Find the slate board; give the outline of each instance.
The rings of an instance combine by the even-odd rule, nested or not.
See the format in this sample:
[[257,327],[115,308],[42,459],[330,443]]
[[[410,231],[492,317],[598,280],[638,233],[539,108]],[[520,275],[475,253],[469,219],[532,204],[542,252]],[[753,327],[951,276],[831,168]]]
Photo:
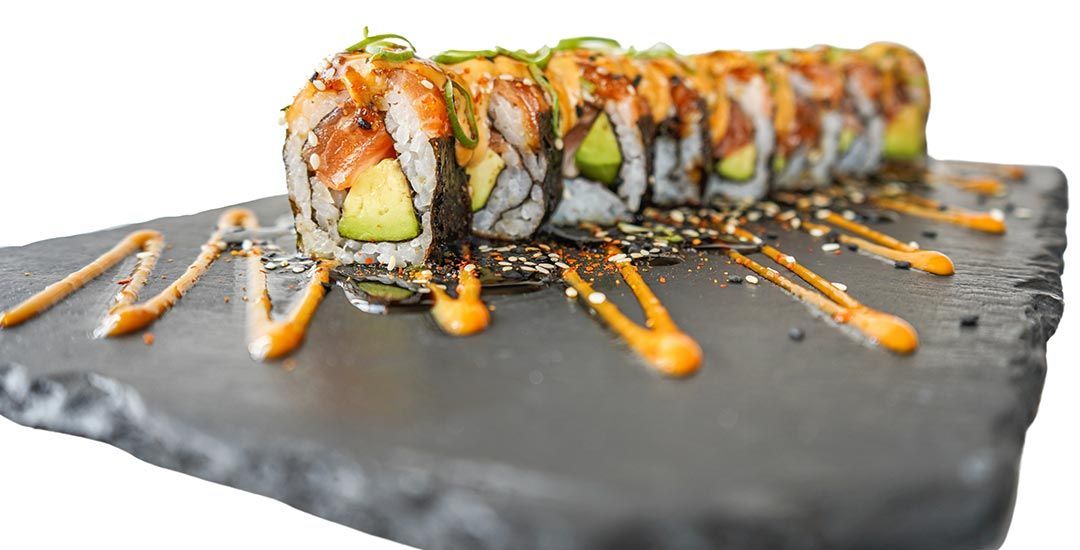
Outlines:
[[[645,275],[665,302],[680,325],[703,345],[706,360],[700,375],[680,381],[658,378],[558,288],[526,295],[491,297],[495,321],[488,332],[465,340],[445,337],[424,314],[375,316],[354,310],[337,289],[318,312],[293,370],[251,361],[244,351],[243,263],[220,261],[187,297],[151,329],[157,340],[148,347],[138,335],[104,342],[89,336],[131,263],[124,263],[30,324],[0,332],[0,413],[21,424],[103,440],[151,463],[275,498],[318,516],[422,548],[537,548],[986,549],[1000,544],[1010,520],[1025,429],[1035,416],[1045,372],[1045,343],[1060,319],[1066,200],[1065,176],[1053,168],[1030,168],[1028,182],[1014,185],[1008,199],[991,199],[982,208],[1011,204],[1032,210],[1030,219],[1011,217],[1005,237],[907,218],[883,228],[949,254],[959,269],[951,279],[898,269],[861,254],[826,255],[806,234],[783,233],[780,247],[823,275],[845,283],[864,303],[902,316],[918,328],[922,346],[914,356],[900,357],[860,342],[770,284],[720,287],[712,282],[726,271],[747,274],[714,251],[678,266],[652,268]],[[12,305],[106,249],[131,228],[116,229],[0,250],[0,306]],[[171,244],[149,290],[158,289],[182,271],[212,227],[217,211],[139,224],[162,230]],[[288,212],[283,197],[250,202],[265,223]],[[640,316],[625,287],[606,280],[597,286],[634,316]],[[978,207],[973,196],[942,188],[935,196],[957,205]],[[981,315],[978,328],[963,329],[958,320],[969,312]],[[807,331],[802,343],[786,338],[791,326]],[[928,226],[940,232],[933,241],[919,235]]]

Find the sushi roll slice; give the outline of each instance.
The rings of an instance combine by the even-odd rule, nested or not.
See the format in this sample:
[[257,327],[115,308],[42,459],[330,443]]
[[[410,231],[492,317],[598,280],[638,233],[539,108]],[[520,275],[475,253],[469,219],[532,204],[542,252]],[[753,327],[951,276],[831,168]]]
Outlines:
[[560,203],[552,218],[552,223],[563,226],[574,226],[584,222],[607,225],[630,218],[646,202],[651,160],[649,138],[652,134],[652,119],[644,99],[635,92],[631,78],[621,72],[618,51],[598,51],[618,47],[617,43],[603,39],[581,38],[560,41],[543,72],[554,90],[559,111],[560,133],[563,154],[562,171],[564,187]]
[[880,103],[882,79],[876,65],[857,51],[818,45],[814,50],[821,54],[844,81],[844,91],[840,105],[842,124],[838,145],[838,157],[833,169],[835,175],[841,177],[866,177],[876,172],[881,161],[885,124]]
[[831,70],[816,63],[810,54],[786,50],[782,51],[759,52],[757,56],[766,72],[775,104],[773,120],[776,137],[776,149],[772,162],[773,188],[783,190],[811,188],[824,185],[830,182],[832,164],[835,160],[842,120],[838,108],[842,91],[842,83]]
[[901,45],[889,43],[874,43],[861,50],[861,54],[876,65],[882,76],[880,104],[885,123],[882,151],[882,176],[913,181],[920,178],[927,165],[926,126],[930,105],[930,96],[925,63],[915,52]]
[[772,121],[773,102],[765,75],[754,58],[747,53],[719,51],[691,57],[695,81],[705,97],[708,110],[708,129],[711,166],[705,190],[705,201],[714,201],[719,199],[740,200],[752,200],[764,197],[769,191],[769,167],[775,145],[775,134]]
[[299,93],[285,113],[287,129],[283,153],[289,196],[295,220],[299,249],[311,257],[335,259],[343,263],[377,263],[392,267],[422,264],[439,247],[467,235],[470,210],[464,172],[455,159],[455,133],[461,133],[462,121],[449,113],[446,92],[454,90],[442,69],[434,63],[416,58],[400,37],[382,35],[369,37],[347,51],[327,58]]
[[433,57],[451,77],[460,82],[472,94],[478,128],[477,143],[470,149],[458,143],[457,158],[467,175],[472,214],[472,233],[483,237],[507,240],[519,240],[531,236],[549,218],[562,193],[561,152],[556,146],[555,121],[542,74],[534,64],[489,51],[474,52],[448,51]]
[[653,161],[651,203],[663,206],[694,205],[700,202],[708,166],[707,121],[705,100],[697,90],[686,62],[665,44],[658,44],[647,50],[626,56],[625,72],[631,77],[637,91],[646,101],[654,124],[655,134],[651,140]]

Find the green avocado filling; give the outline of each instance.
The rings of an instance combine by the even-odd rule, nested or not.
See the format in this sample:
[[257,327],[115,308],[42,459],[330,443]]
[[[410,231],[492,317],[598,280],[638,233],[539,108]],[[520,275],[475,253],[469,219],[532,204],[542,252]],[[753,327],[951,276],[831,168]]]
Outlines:
[[406,299],[414,295],[411,290],[393,285],[370,281],[357,282],[357,287],[370,296],[390,301],[398,301]]
[[778,153],[773,157],[772,164],[772,171],[774,175],[780,175],[783,171],[787,165],[787,161],[786,156]]
[[725,156],[722,160],[717,163],[717,170],[720,176],[727,180],[736,181],[745,181],[750,179],[753,175],[757,158],[757,150],[755,144],[748,143]]
[[925,151],[925,120],[921,110],[917,105],[905,105],[889,122],[885,131],[883,153],[886,159],[897,161],[908,161],[913,160],[923,155]]
[[473,212],[481,210],[486,204],[501,172],[505,168],[505,163],[501,156],[491,149],[487,149],[482,159],[477,163],[466,168],[471,199],[471,207]]
[[846,153],[850,148],[853,143],[856,136],[856,132],[853,128],[847,127],[842,130],[838,140],[838,149],[840,153]]
[[600,112],[575,154],[575,163],[581,175],[589,179],[609,185],[615,183],[622,161],[622,156],[614,130],[606,114]]
[[352,177],[351,187],[345,200],[341,218],[338,224],[338,231],[341,236],[358,241],[376,242],[408,240],[420,235],[420,225],[413,206],[410,186],[396,159],[384,159],[374,166]]

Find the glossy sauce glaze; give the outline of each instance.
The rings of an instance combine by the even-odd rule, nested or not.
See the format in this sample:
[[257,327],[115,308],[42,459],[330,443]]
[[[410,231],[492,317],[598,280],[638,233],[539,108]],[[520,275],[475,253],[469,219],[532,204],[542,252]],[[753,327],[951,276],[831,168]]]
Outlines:
[[685,377],[694,373],[701,367],[702,351],[697,342],[679,329],[666,309],[644,281],[634,266],[627,261],[618,265],[620,273],[640,304],[645,315],[646,325],[642,327],[628,318],[601,293],[597,292],[581,277],[576,269],[566,269],[562,275],[563,279],[589,307],[595,311],[634,351],[659,372],[669,377]]
[[445,333],[455,336],[466,336],[478,333],[486,329],[490,322],[490,313],[488,308],[480,298],[482,286],[475,272],[475,265],[470,263],[459,269],[459,281],[456,289],[457,297],[452,297],[441,287],[435,284],[427,284],[434,298],[434,304],[431,309],[432,316],[438,325]]
[[[908,354],[914,352],[918,346],[918,335],[911,325],[899,317],[878,311],[862,304],[824,278],[799,263],[791,256],[770,245],[762,244],[761,249],[764,254],[802,279],[818,290],[819,294],[794,283],[775,270],[765,267],[735,250],[730,250],[726,253],[736,263],[752,270],[756,273],[826,313],[836,322],[853,326],[866,336],[889,350],[899,354]],[[741,238],[761,242],[756,236],[744,230],[736,228],[734,234]]]
[[992,234],[1004,234],[1006,230],[1006,225],[1003,218],[991,212],[975,212],[946,206],[932,200],[912,195],[904,195],[897,197],[875,197],[871,199],[872,204],[882,208],[914,216],[948,223]]
[[[853,245],[866,252],[895,261],[908,261],[912,267],[935,275],[950,276],[955,273],[955,267],[951,259],[943,253],[930,250],[923,250],[859,223],[827,210],[823,210],[818,213],[818,219],[860,236],[854,237],[841,233],[836,236],[840,243]],[[800,227],[812,232],[829,232],[829,227],[807,221],[803,221]]]

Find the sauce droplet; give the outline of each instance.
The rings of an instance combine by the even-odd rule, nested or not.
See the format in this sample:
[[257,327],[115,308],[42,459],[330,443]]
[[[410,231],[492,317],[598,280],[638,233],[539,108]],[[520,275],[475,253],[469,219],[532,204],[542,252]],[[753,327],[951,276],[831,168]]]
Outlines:
[[432,316],[441,329],[448,334],[456,336],[466,336],[478,333],[486,329],[490,322],[490,312],[480,297],[482,286],[475,272],[475,265],[469,264],[459,269],[459,281],[457,287],[457,298],[453,298],[442,288],[434,284],[428,284],[435,301],[431,309]]

